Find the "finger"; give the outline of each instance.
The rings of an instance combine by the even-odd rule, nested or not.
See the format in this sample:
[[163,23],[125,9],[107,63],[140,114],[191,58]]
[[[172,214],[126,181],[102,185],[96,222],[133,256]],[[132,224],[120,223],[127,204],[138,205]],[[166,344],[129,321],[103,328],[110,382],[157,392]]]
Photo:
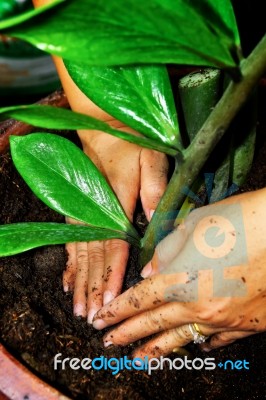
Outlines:
[[[176,328],[181,322],[183,327],[185,322],[189,323],[192,320],[193,310],[187,310],[178,303],[169,303],[152,310],[146,311],[139,315],[132,317],[116,328],[106,334],[104,338],[104,344],[107,348],[110,344],[119,345],[126,345],[144,337],[150,336],[161,331],[165,331],[172,330],[171,345],[174,344],[172,348],[184,345],[186,345],[179,341],[184,337],[179,334],[188,331],[180,329],[180,327]],[[221,331],[222,328],[217,328],[209,327],[201,324],[199,325],[204,328],[200,329],[202,334],[208,336],[218,330]],[[194,339],[194,337],[189,329],[189,335],[184,336],[187,338]],[[175,336],[180,340],[174,342]],[[168,351],[166,346],[165,351]]]
[[88,243],[88,259],[89,263],[88,282],[87,288],[88,290],[87,306],[88,314],[88,323],[92,324],[92,320],[96,312],[102,307],[103,303],[103,288],[104,266],[104,245],[102,241],[96,241]]
[[[156,336],[151,340],[146,343],[142,346],[137,349],[134,353],[134,358],[138,357],[143,359],[145,356],[157,358],[169,354],[173,352],[182,353],[182,347],[193,341],[194,339],[188,324],[186,324],[166,331]],[[200,328],[201,333],[207,337],[217,331],[217,329],[213,328],[200,324],[199,328]]]
[[66,265],[66,269],[63,273],[63,287],[65,292],[70,291],[68,290],[72,291],[74,289],[77,270],[77,260],[76,245],[78,245],[74,242],[75,243],[67,243],[65,247],[67,252],[68,258]]
[[[106,334],[104,338],[104,345],[107,346],[111,344],[118,345],[123,345],[123,346],[150,335],[176,327],[180,319],[185,322],[189,322],[191,319],[191,312],[184,312],[178,303],[168,303],[151,310],[144,312],[125,321],[125,322]],[[176,318],[172,317],[176,315]]]
[[129,220],[132,222],[138,196],[139,190],[139,182],[138,178],[135,182],[132,181],[130,185],[128,184],[129,180],[129,175],[124,175],[121,171],[119,176],[109,173],[108,177],[110,186],[112,187],[119,201]]
[[[112,325],[126,319],[157,307],[166,303],[177,304],[179,308],[177,315],[184,309],[187,316],[190,308],[196,316],[198,312],[198,307],[195,303],[195,285],[197,285],[197,280],[195,276],[190,276],[189,272],[182,272],[173,274],[158,274],[144,280],[136,284],[110,303],[103,307],[95,316],[93,322],[94,329],[102,329],[109,325]],[[180,325],[186,321],[180,320]]]
[[76,244],[77,268],[77,270],[75,283],[73,300],[74,310],[74,315],[79,316],[86,317],[87,288],[88,282],[88,271],[89,267],[88,252],[88,246],[87,242],[80,242]]
[[[121,293],[122,286],[129,254],[129,245],[124,241],[115,239],[113,240],[108,240],[104,242],[104,262],[105,268],[103,302],[104,305],[108,303]],[[138,195],[139,187],[139,179],[128,187],[128,176],[120,176],[118,182],[116,174],[112,175],[110,172],[109,177],[109,181],[121,204],[129,220],[132,221]]]
[[[95,315],[93,325],[97,329],[102,329],[107,326],[117,323],[126,318],[139,314],[144,311],[158,307],[158,304],[164,304],[167,300],[164,295],[166,289],[173,285],[173,275],[164,274],[166,275],[156,275],[150,278],[145,279],[129,289],[104,307]],[[179,278],[175,274],[174,277],[177,284]]]
[[167,186],[167,181],[168,163],[167,158],[164,154],[154,151],[143,149],[140,155],[141,176],[141,180],[140,195],[143,209],[149,222],[157,206]]
[[103,305],[107,304],[120,294],[122,288],[123,280],[127,263],[129,252],[129,245],[124,241],[117,239],[109,240],[104,242],[104,254],[105,258],[104,262],[105,266],[104,282]]
[[201,349],[204,351],[208,352],[214,349],[215,349],[226,346],[234,342],[238,339],[241,339],[257,333],[259,332],[249,331],[224,331],[226,332],[221,332],[217,333],[211,337],[210,341],[201,345]]
[[172,353],[174,349],[178,350],[189,343],[193,340],[193,338],[187,324],[180,327],[168,330],[158,335],[151,340],[150,340],[142,346],[138,348],[133,354],[133,358],[139,358],[144,359],[145,355],[149,358],[158,358],[165,355]]

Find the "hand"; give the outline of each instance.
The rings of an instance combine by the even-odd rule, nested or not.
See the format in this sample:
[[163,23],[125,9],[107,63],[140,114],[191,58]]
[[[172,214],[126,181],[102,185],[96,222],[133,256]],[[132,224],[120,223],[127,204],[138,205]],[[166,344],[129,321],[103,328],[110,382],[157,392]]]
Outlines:
[[[137,200],[140,194],[142,205],[146,216],[149,221],[167,185],[167,177],[168,163],[165,155],[151,150],[143,149],[138,146],[116,138],[103,132],[82,130],[78,132],[84,151],[91,159],[107,179],[117,196],[130,221],[132,221]],[[63,277],[64,290],[74,289],[74,315],[87,317],[88,323],[92,323],[93,316],[102,306],[115,298],[121,291],[124,276],[129,252],[129,246],[126,242],[119,240],[109,240],[86,243],[71,243],[66,246],[69,256],[67,267]],[[133,130],[125,126],[100,109],[80,92],[68,75],[61,61],[57,59],[57,67],[72,109],[98,118],[106,122],[111,126],[138,135]]]
[[[150,150],[146,150],[101,132],[87,133],[88,137],[82,137],[84,151],[92,160],[106,177],[117,196],[128,217],[132,221],[136,203],[139,193],[147,219],[150,220],[152,213],[165,189],[167,182],[167,161],[164,155]],[[112,300],[120,293],[128,257],[129,246],[126,242],[119,240],[109,240],[104,242],[72,243],[66,246],[69,256],[67,267],[63,278],[65,291],[74,289],[74,315],[88,316],[88,322],[92,323],[93,316],[102,306]]]
[[[146,279],[132,287],[99,311],[94,317],[93,326],[99,329],[127,320],[104,335],[104,345],[126,345],[144,337],[161,332],[135,351],[134,356],[142,358],[146,355],[156,357],[167,354],[193,340],[188,324],[196,323],[204,336],[214,335],[201,347],[206,351],[226,345],[238,339],[266,330],[266,269],[265,265],[266,247],[265,207],[266,189],[254,192],[232,197],[221,202],[198,209],[192,212],[183,224],[157,246],[153,259],[143,269],[142,274]],[[217,234],[217,228],[221,229],[222,235]]]
[[[91,159],[107,179],[117,196],[128,217],[132,221],[137,199],[140,196],[144,211],[149,221],[167,185],[167,173],[168,165],[166,156],[160,153],[142,148],[99,131],[83,131],[78,131],[84,151]],[[119,240],[109,240],[104,242],[100,241],[87,243],[71,243],[66,245],[68,256],[67,267],[63,277],[64,291],[74,290],[74,315],[86,317],[91,324],[93,316],[102,306],[112,300],[120,293],[128,257],[129,247],[126,242]],[[89,115],[108,123],[112,127],[138,135],[138,133],[125,126],[100,109],[83,94],[74,83],[68,74],[61,59],[53,56],[60,78],[72,110]],[[32,0],[37,8],[54,0]],[[66,220],[70,223],[78,223],[70,219]]]

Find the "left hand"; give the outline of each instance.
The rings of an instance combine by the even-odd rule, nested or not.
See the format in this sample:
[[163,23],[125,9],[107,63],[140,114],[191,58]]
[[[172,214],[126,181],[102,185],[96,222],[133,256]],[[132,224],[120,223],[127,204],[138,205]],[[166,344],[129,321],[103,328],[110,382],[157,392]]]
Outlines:
[[[137,199],[139,195],[148,221],[151,217],[151,213],[156,207],[167,185],[167,160],[164,154],[137,146],[102,132],[83,132],[81,138],[84,151],[96,165],[106,178],[116,194],[128,218],[132,221]],[[103,306],[120,294],[127,263],[129,251],[129,245],[124,241],[117,239],[113,240],[71,243],[65,245],[69,256],[66,270],[63,277],[63,281],[65,290],[73,290],[74,294],[73,300],[75,316],[87,316],[88,323],[92,323],[92,319],[95,313]],[[120,128],[125,131],[130,129],[124,126]],[[73,219],[67,221],[73,224]],[[119,122],[114,120],[114,124]]]
[[[264,261],[266,256],[264,240],[266,236],[266,229],[264,221],[266,189],[255,192],[232,197],[221,202],[195,210],[187,218],[184,225],[169,235],[157,246],[152,262],[147,264],[141,274],[147,278],[125,292],[116,299],[104,307],[95,315],[93,325],[97,330],[127,320],[104,336],[104,345],[125,345],[159,332],[161,333],[135,351],[134,357],[158,357],[172,352],[174,348],[182,347],[194,339],[188,325],[196,323],[202,335],[207,336],[213,335],[209,342],[203,344],[202,348],[206,351],[226,345],[238,339],[266,330],[266,270]],[[217,220],[227,240],[226,256],[221,258],[209,256],[201,257],[198,248],[205,254],[207,246],[200,248],[199,244],[206,243],[202,241],[207,231],[217,227]],[[232,243],[238,240],[241,246],[232,250]],[[215,247],[208,247],[209,251],[217,251]],[[246,239],[242,243],[241,238]]]
[[[79,130],[78,134],[82,144],[84,153],[90,158],[106,178],[121,204],[129,220],[132,221],[137,199],[140,197],[146,217],[150,221],[152,214],[165,190],[167,185],[167,174],[168,164],[166,155],[148,149],[144,149],[136,145],[117,138],[103,132]],[[63,275],[63,285],[65,291],[73,291],[73,307],[75,316],[85,317],[91,325],[94,314],[102,307],[118,295],[121,291],[129,253],[129,245],[125,241],[114,239],[113,240],[88,242],[67,243],[66,248],[68,258],[66,269]],[[107,123],[114,128],[137,135],[134,131],[102,110],[80,91],[69,75],[61,59],[57,57],[53,57],[61,82],[72,110],[81,113],[92,116]],[[33,0],[34,7],[38,7],[51,3],[55,0]],[[78,223],[68,218],[67,223]]]

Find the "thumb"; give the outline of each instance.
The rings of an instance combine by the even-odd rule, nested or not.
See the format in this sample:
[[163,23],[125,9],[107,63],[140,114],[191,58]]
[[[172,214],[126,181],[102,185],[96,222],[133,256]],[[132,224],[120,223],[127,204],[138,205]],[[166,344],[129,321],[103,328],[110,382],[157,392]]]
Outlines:
[[142,205],[147,219],[150,221],[153,213],[155,210],[166,188],[167,184],[168,161],[165,155],[156,151],[149,150],[143,149],[140,155],[141,177],[140,194]]
[[180,225],[171,233],[157,245],[154,255],[151,261],[148,263],[146,265],[141,272],[141,277],[146,278],[156,274],[162,272],[180,252],[184,246],[188,237],[188,231],[183,224]]

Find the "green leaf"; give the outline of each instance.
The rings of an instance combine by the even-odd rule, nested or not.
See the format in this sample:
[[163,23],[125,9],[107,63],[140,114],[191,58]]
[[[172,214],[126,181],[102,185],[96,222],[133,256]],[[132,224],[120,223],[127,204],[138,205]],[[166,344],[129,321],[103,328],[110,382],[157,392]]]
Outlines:
[[139,242],[128,236],[123,232],[114,231],[106,229],[88,226],[54,223],[18,223],[14,224],[4,225],[0,226],[0,257],[10,256],[16,254],[41,246],[47,245],[62,244],[70,242],[83,241],[103,240],[117,238],[131,242],[133,244],[138,245]]
[[12,158],[16,167],[23,178],[35,194],[47,205],[61,214],[75,219],[93,226],[119,231],[123,231],[134,237],[138,237],[137,233],[128,220],[118,200],[105,179],[91,161],[79,148],[69,141],[59,136],[50,134],[32,134],[25,137],[18,137],[12,136],[10,139]]
[[41,15],[47,11],[48,10],[52,9],[59,4],[63,3],[67,0],[54,0],[53,2],[38,8],[38,9],[29,10],[9,18],[5,19],[2,21],[0,21],[0,30],[8,29],[9,28],[26,22],[32,19],[33,17]]
[[213,29],[218,37],[222,40],[227,40],[228,37],[233,37],[236,45],[240,47],[240,38],[236,20],[234,12],[231,1],[217,0],[206,0],[204,1],[193,1],[193,6],[197,12],[205,17],[205,22],[209,25],[210,29]]
[[[146,63],[168,63],[185,64],[223,68],[233,68],[238,65],[232,55],[240,44],[236,36],[237,29],[232,13],[232,8],[230,0],[168,0],[152,0],[146,1],[126,0],[69,0],[44,15],[34,17],[26,23],[15,26],[4,33],[26,40],[42,50],[76,62],[82,61],[92,65],[104,66]],[[211,20],[215,14],[215,21]]]
[[67,61],[65,64],[71,77],[82,92],[101,108],[111,115],[137,131],[152,139],[162,142],[174,147],[181,147],[176,110],[173,96],[168,74],[166,67],[162,65],[143,66],[107,67],[90,67],[83,63],[76,63]]
[[30,105],[28,106],[16,106],[1,108],[0,111],[0,120],[5,119],[9,117],[14,118],[37,127],[49,129],[56,129],[60,130],[64,129],[73,130],[81,129],[92,130],[99,130],[105,132],[122,139],[135,144],[162,152],[174,156],[177,154],[177,149],[170,148],[169,145],[154,140],[141,137],[112,128],[108,124],[89,116],[61,108],[44,105]]

